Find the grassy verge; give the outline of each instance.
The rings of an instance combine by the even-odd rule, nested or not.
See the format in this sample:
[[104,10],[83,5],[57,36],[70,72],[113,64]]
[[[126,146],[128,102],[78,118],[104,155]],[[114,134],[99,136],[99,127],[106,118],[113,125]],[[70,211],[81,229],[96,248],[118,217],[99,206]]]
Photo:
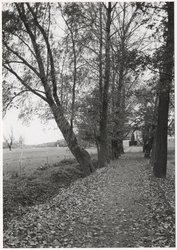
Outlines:
[[[50,199],[54,196],[59,193],[59,189],[65,187],[69,186],[72,182],[79,178],[83,178],[83,174],[78,164],[75,159],[65,159],[60,162],[55,164],[51,166],[46,165],[42,166],[36,170],[30,175],[26,175],[24,174],[20,176],[16,175],[11,175],[10,179],[4,179],[3,184],[3,224],[5,230],[7,222],[13,217],[16,216],[21,216],[27,212],[29,206],[39,203],[43,203]],[[93,155],[93,162],[96,167],[97,161]]]

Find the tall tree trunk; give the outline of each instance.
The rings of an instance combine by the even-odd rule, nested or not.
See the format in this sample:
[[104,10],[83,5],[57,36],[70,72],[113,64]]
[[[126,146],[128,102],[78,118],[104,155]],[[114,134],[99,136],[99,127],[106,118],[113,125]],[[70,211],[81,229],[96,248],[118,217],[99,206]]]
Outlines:
[[[99,125],[100,135],[101,133],[101,119],[102,109],[103,91],[103,38],[102,21],[102,8],[103,4],[101,3],[99,3],[99,12],[100,26],[100,30],[99,47],[99,98],[100,96],[99,103],[99,119],[100,117]],[[101,163],[100,146],[100,141],[96,140],[97,144],[97,148],[98,148],[98,144],[99,144],[98,159],[99,165],[101,168]]]
[[[156,143],[155,156],[154,167],[153,171],[155,176],[160,178],[164,178],[166,177],[167,159],[167,135],[168,121],[168,117],[169,97],[169,91],[166,91],[166,93],[161,94],[159,98],[158,120],[157,126]],[[166,83],[166,79],[161,79],[161,83],[163,84]],[[166,78],[162,76],[161,78]]]
[[51,107],[52,112],[54,116],[55,120],[65,139],[70,150],[76,159],[79,163],[82,168],[83,172],[84,172],[85,176],[90,174],[90,173],[94,171],[94,167],[93,167],[89,153],[83,148],[82,149],[79,145],[76,137],[71,126],[67,120],[64,116],[63,112],[62,107],[57,106],[53,104]]
[[96,132],[96,129],[94,129],[94,136],[97,150],[98,158],[98,164],[100,164],[100,144],[98,138],[98,136]]
[[71,127],[73,130],[73,122],[75,114],[75,100],[76,96],[75,98],[76,92],[75,94],[76,88],[77,72],[77,57],[76,53],[75,40],[73,40],[77,38],[74,38],[73,32],[71,31],[72,42],[73,56],[74,57],[73,60],[73,69],[74,67],[73,74],[73,80],[72,95],[71,113]]
[[100,126],[100,164],[102,167],[105,166],[106,162],[109,161],[108,157],[108,149],[107,134],[107,130],[108,110],[108,93],[109,89],[110,73],[110,33],[111,19],[111,15],[112,7],[111,9],[111,4],[109,1],[108,6],[106,9],[107,13],[106,30],[106,35],[105,62],[105,71],[103,93],[102,108]]
[[151,156],[150,161],[150,165],[153,166],[154,166],[154,165],[156,158],[156,135],[155,135],[152,148]]
[[151,156],[150,161],[150,165],[153,166],[154,166],[155,161],[156,157],[156,137],[157,123],[157,119],[159,100],[158,96],[156,96],[155,104],[154,113],[154,117],[155,123],[153,125],[152,130],[153,142]]
[[168,17],[167,28],[167,37],[166,46],[164,51],[163,66],[163,71],[160,76],[160,91],[159,95],[158,118],[157,124],[156,141],[156,148],[155,153],[156,151],[153,171],[155,176],[159,178],[165,178],[166,176],[167,164],[167,142],[168,120],[168,115],[170,96],[170,87],[172,83],[173,62],[174,50],[174,3],[172,2],[166,2],[167,11]]
[[120,59],[120,66],[118,74],[117,92],[116,99],[116,110],[115,114],[116,114],[115,120],[116,122],[114,130],[115,132],[114,137],[114,141],[116,138],[117,142],[117,147],[112,147],[114,157],[115,155],[116,157],[115,158],[119,156],[124,152],[123,149],[123,135],[124,121],[125,101],[125,92],[124,81],[125,61],[125,42],[126,36],[125,25],[126,5],[124,2],[123,13],[122,29],[120,39],[121,39],[120,46],[120,50],[119,55]]

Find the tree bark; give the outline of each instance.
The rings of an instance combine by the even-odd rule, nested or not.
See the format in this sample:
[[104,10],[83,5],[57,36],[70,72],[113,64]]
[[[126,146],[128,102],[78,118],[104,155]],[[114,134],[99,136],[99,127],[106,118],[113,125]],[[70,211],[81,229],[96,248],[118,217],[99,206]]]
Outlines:
[[122,141],[123,136],[124,120],[125,120],[124,115],[125,117],[124,111],[125,113],[125,90],[124,81],[125,61],[125,45],[126,33],[125,29],[126,29],[125,23],[126,7],[126,3],[124,3],[123,12],[122,30],[120,40],[121,38],[120,45],[120,50],[119,55],[120,59],[120,67],[115,69],[118,70],[118,71],[117,91],[115,97],[115,106],[114,111],[115,115],[114,119],[113,140],[116,140],[118,144],[117,147],[112,147],[112,159],[116,159],[117,158],[123,153],[124,153],[123,146],[123,139]]
[[[158,120],[157,126],[156,145],[156,151],[155,149],[156,155],[154,156],[156,156],[154,164],[154,168],[153,171],[155,176],[160,178],[164,178],[166,177],[167,159],[167,136],[168,120],[168,116],[169,98],[169,94],[168,92],[160,95],[159,101]],[[161,81],[165,81],[165,79],[161,79]]]
[[156,137],[154,137],[154,142],[153,143],[151,156],[150,161],[150,165],[153,166],[154,166],[155,161],[156,157]]
[[110,73],[110,33],[111,19],[111,15],[112,7],[111,9],[111,4],[109,1],[108,6],[106,9],[107,13],[106,32],[106,36],[105,61],[105,71],[103,93],[102,108],[100,126],[100,163],[101,167],[105,166],[107,161],[109,161],[108,151],[107,132],[108,109],[108,93],[109,89]]
[[168,115],[170,96],[170,89],[173,77],[172,78],[173,67],[174,61],[173,63],[174,49],[174,3],[172,2],[166,2],[167,12],[168,16],[167,29],[167,35],[166,46],[164,51],[163,66],[163,71],[160,76],[160,91],[159,95],[158,118],[157,122],[156,143],[154,167],[153,170],[155,177],[161,178],[165,178],[166,177],[167,165],[167,142],[168,120]]
[[98,164],[100,168],[100,143],[98,137],[98,136],[95,129],[94,130],[94,137],[96,145],[98,158]]
[[93,165],[92,164],[91,159],[89,154],[85,149],[80,147],[78,143],[77,139],[69,123],[65,117],[64,116],[63,112],[62,107],[59,107],[53,104],[51,107],[52,112],[54,116],[55,120],[65,139],[70,150],[76,159],[79,163],[86,177],[88,175],[95,170]]
[[[100,118],[99,127],[100,137],[101,135],[101,129],[102,125],[101,122],[102,118],[102,114],[103,96],[103,39],[102,22],[102,3],[99,3],[99,7],[100,29],[99,47],[99,93],[100,97],[99,108],[99,114]],[[103,140],[101,143],[101,138],[99,137],[100,138],[99,141],[97,139],[96,141],[98,144],[97,143],[97,149],[99,148],[98,154],[98,158],[99,166],[100,168],[102,164],[105,165],[102,162],[102,158],[101,153],[102,155],[102,150],[101,148],[103,144]],[[99,144],[99,147],[98,146],[98,145]]]

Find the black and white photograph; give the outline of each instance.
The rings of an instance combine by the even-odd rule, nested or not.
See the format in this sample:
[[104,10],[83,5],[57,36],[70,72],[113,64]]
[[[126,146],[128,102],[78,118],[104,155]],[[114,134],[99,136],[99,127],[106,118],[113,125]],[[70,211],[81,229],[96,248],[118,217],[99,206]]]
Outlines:
[[7,0],[1,3],[2,28],[1,32],[1,54],[2,60],[1,79],[2,106],[1,110],[2,200],[2,248],[16,248],[146,248],[175,248],[175,101],[175,37],[175,1],[102,2],[88,1],[77,2],[37,1],[11,2]]

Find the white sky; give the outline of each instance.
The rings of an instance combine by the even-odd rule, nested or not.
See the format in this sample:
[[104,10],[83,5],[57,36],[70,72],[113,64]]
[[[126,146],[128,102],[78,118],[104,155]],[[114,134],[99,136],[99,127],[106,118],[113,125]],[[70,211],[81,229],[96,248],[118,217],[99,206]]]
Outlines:
[[52,121],[48,124],[43,124],[38,120],[37,119],[31,122],[29,126],[23,125],[21,120],[18,119],[18,110],[16,109],[12,109],[7,112],[7,113],[3,120],[3,133],[1,133],[7,137],[10,132],[12,126],[13,130],[13,131],[15,139],[18,140],[20,135],[24,136],[25,140],[25,144],[38,144],[43,143],[56,141],[60,139],[64,139],[60,131],[57,127],[55,121]]

